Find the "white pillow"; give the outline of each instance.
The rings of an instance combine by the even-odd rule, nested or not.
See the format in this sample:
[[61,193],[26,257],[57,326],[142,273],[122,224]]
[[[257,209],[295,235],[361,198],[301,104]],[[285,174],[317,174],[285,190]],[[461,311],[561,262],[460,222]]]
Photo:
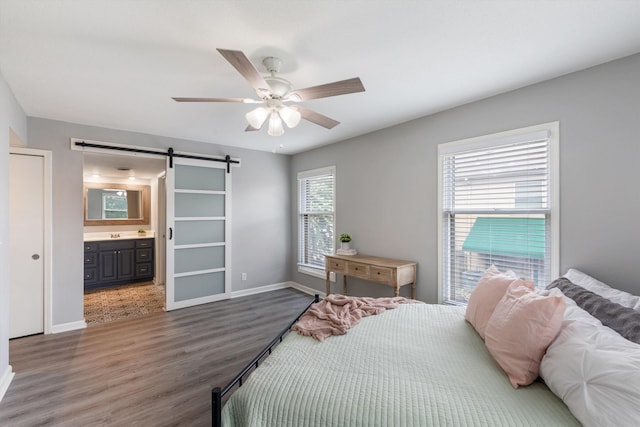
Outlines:
[[558,336],[548,348],[540,367],[540,374],[550,389],[563,400],[576,418],[585,426],[636,426],[639,418],[640,388],[640,345],[627,340],[609,328],[605,327],[596,319],[580,308],[570,299],[566,298],[567,306],[561,331]]
[[[558,288],[551,288],[553,289],[539,291],[546,296],[557,296],[561,295],[565,298],[566,308],[563,318],[563,321],[562,330],[576,321],[584,322],[605,328],[610,329],[602,325],[601,321],[582,308],[580,308],[574,300],[565,296],[563,292]],[[614,334],[619,335],[615,331],[611,330]]]
[[635,309],[636,310],[640,310],[640,297],[611,287],[580,271],[575,269],[569,269],[564,276],[573,283],[623,306]]

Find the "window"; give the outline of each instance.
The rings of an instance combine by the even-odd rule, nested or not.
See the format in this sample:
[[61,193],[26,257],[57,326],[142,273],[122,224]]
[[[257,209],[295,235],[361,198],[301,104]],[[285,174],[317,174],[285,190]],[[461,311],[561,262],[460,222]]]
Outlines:
[[558,191],[557,168],[558,122],[445,144],[438,146],[439,168],[439,267],[440,300],[447,303],[466,304],[469,294],[485,270],[492,264],[502,271],[512,270],[520,277],[534,281],[536,287],[543,287],[558,274]]
[[298,173],[299,199],[299,240],[298,244],[299,252],[298,261],[299,271],[322,277],[325,264],[324,255],[333,253],[334,245],[335,198],[335,166]]
[[126,190],[102,190],[103,204],[103,212],[102,219],[128,219],[128,209],[127,194]]

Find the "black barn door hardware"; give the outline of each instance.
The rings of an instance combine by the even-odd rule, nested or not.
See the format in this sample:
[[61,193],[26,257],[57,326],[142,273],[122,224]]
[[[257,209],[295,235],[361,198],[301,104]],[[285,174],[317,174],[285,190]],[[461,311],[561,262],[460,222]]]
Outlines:
[[90,143],[83,141],[76,141],[75,146],[85,147],[105,149],[128,152],[158,155],[164,155],[169,157],[169,167],[173,169],[173,159],[177,157],[180,158],[192,159],[209,161],[222,162],[227,163],[227,173],[230,173],[231,164],[240,164],[240,161],[231,159],[230,155],[226,155],[224,159],[201,156],[186,154],[176,153],[173,148],[169,148],[166,153],[162,152],[128,147],[113,146],[100,144]]

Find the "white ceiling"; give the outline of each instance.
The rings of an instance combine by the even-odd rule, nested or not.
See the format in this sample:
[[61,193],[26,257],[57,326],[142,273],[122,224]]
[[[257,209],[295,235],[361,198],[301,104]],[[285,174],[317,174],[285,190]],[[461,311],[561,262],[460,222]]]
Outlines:
[[[295,153],[338,141],[639,52],[640,48],[640,0],[486,0],[431,1],[419,0],[279,0],[211,1],[183,0],[84,0],[0,0],[0,71],[27,115],[259,150]],[[269,55],[284,59],[281,74],[299,88],[360,76],[367,92],[305,102],[305,106],[342,122],[331,131],[305,121],[281,137],[269,137],[265,131],[245,132],[244,114],[254,107],[249,104],[176,104],[170,97],[254,97],[251,87],[215,49],[242,50],[262,73],[261,59]]]

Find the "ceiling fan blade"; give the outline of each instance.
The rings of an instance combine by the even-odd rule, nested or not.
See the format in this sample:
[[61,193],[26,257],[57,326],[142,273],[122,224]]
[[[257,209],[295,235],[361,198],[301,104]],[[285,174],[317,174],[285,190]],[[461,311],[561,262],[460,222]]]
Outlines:
[[245,55],[240,51],[221,49],[218,48],[218,50],[223,56],[250,84],[255,90],[269,91],[270,87],[259,72],[251,63]]
[[303,107],[298,105],[291,106],[300,112],[302,117],[306,120],[326,128],[331,129],[341,123],[314,111]]
[[344,80],[326,84],[295,90],[291,93],[294,98],[296,96],[302,101],[335,96],[366,91],[359,77],[350,79]]
[[242,98],[193,98],[177,97],[173,97],[171,98],[178,102],[237,102],[248,103],[248,101],[252,101],[254,100]]

